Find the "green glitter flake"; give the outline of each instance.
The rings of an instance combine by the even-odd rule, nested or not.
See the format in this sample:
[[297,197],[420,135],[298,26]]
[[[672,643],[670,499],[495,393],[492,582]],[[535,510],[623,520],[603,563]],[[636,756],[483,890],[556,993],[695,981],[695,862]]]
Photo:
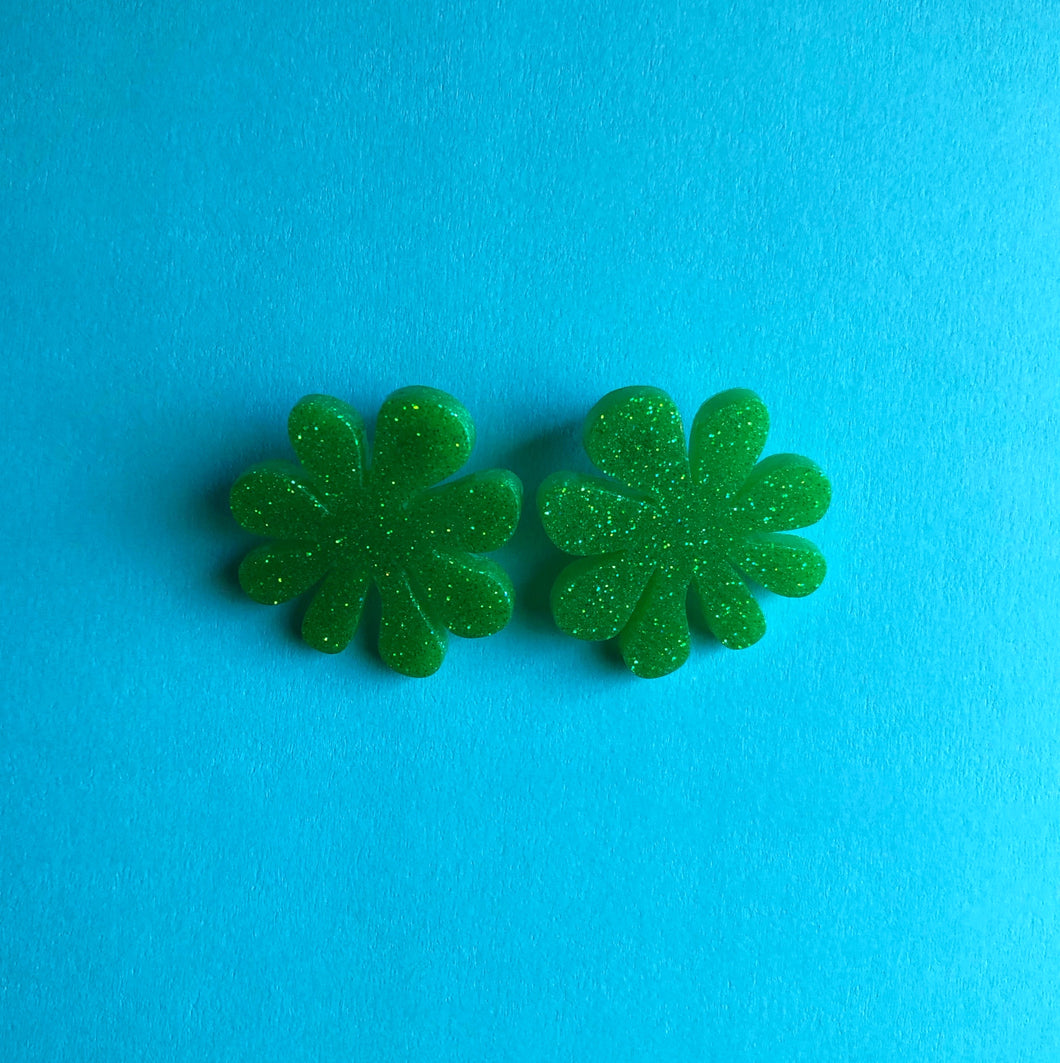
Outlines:
[[660,677],[683,665],[691,652],[686,600],[690,585],[698,593],[711,631],[728,648],[748,648],[765,634],[765,619],[744,578],[782,595],[800,598],[818,589],[825,575],[825,560],[813,542],[784,532],[812,525],[824,515],[831,496],[830,484],[816,464],[798,455],[780,454],[759,461],[770,425],[765,405],[753,392],[740,389],[727,391],[707,401],[695,416],[687,448],[680,415],[670,397],[656,388],[632,387],[609,393],[589,413],[584,432],[584,447],[595,466],[612,480],[561,471],[541,485],[537,501],[546,532],[559,549],[579,557],[560,573],[552,589],[552,608],[559,629],[576,638],[599,641],[617,637],[626,664],[640,677]]
[[513,534],[520,515],[522,487],[517,477],[504,469],[477,473],[435,487],[466,464],[474,441],[474,427],[467,411],[454,397],[424,386],[398,390],[385,401],[377,419],[372,462],[369,468],[364,424],[358,412],[339,399],[315,394],[300,400],[289,417],[289,437],[300,464],[276,460],[251,467],[233,486],[230,502],[235,519],[249,531],[274,540],[249,552],[238,569],[241,586],[253,600],[278,605],[318,585],[301,625],[304,640],[320,651],[335,653],[345,649],[357,629],[369,584],[376,583],[382,600],[379,652],[389,667],[412,677],[435,673],[445,657],[448,633],[477,638],[499,632],[511,617],[514,595],[511,579],[497,563],[476,555],[501,547]]

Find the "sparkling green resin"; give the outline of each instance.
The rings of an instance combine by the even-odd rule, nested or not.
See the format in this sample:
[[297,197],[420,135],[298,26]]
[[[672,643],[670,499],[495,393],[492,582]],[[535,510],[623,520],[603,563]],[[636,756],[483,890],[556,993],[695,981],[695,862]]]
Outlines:
[[240,564],[239,579],[244,591],[259,603],[279,604],[319,584],[301,624],[303,639],[318,650],[335,653],[345,648],[356,631],[370,582],[377,584],[382,600],[379,652],[389,667],[409,676],[429,676],[443,663],[448,631],[464,637],[482,637],[499,631],[511,617],[514,594],[510,578],[497,563],[475,555],[498,548],[510,538],[519,519],[522,488],[517,476],[505,470],[489,470],[434,487],[466,464],[475,438],[468,411],[454,398],[430,387],[410,387],[395,392],[385,401],[377,419],[373,459],[369,468],[364,424],[358,412],[339,399],[321,395],[304,397],[292,410],[287,428],[300,465],[277,460],[253,466],[238,479],[231,492],[231,511],[243,528],[274,540],[251,551]]
[[765,634],[765,619],[744,578],[785,596],[805,596],[819,587],[825,575],[825,559],[813,543],[785,532],[813,524],[827,511],[831,485],[814,463],[798,455],[780,454],[758,461],[768,435],[769,417],[763,402],[749,390],[729,390],[707,401],[695,416],[687,448],[680,416],[671,398],[656,388],[632,387],[609,393],[591,410],[583,433],[589,459],[612,480],[565,472],[553,474],[540,486],[538,505],[547,534],[560,549],[581,557],[561,572],[552,589],[552,608],[559,629],[577,638],[596,641],[617,637],[626,664],[640,677],[660,677],[683,665],[691,650],[685,598],[691,584],[699,594],[711,632],[728,648],[745,648]]

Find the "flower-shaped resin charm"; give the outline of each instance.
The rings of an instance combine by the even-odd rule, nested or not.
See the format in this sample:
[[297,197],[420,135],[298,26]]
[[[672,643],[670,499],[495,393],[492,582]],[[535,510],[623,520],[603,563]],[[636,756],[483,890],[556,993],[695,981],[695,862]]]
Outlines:
[[511,617],[514,593],[510,578],[498,564],[475,555],[504,545],[517,526],[521,504],[521,482],[506,469],[475,473],[434,488],[467,462],[475,433],[468,411],[450,395],[428,387],[406,387],[384,401],[377,420],[372,461],[368,466],[364,423],[355,409],[336,398],[320,395],[304,397],[292,410],[287,428],[301,465],[276,460],[252,467],[237,480],[231,492],[231,510],[243,528],[275,540],[249,552],[239,567],[239,581],[255,601],[277,605],[321,582],[303,619],[302,636],[311,646],[328,653],[345,649],[356,630],[370,581],[378,586],[382,602],[379,651],[386,664],[405,675],[428,676],[439,668],[447,651],[447,631],[470,638],[497,633]]
[[609,393],[589,412],[583,443],[591,461],[613,481],[567,472],[554,473],[542,485],[537,500],[548,537],[562,550],[581,557],[560,573],[552,589],[552,608],[559,629],[574,637],[596,641],[617,637],[626,664],[640,677],[660,677],[683,665],[691,650],[685,598],[690,584],[698,591],[710,630],[726,647],[743,648],[755,643],[765,632],[764,616],[743,577],[785,596],[805,596],[822,584],[826,561],[812,542],[783,532],[813,524],[826,512],[830,499],[830,484],[813,461],[784,453],[758,461],[768,433],[768,414],[762,401],[748,390],[729,390],[707,401],[695,416],[687,449],[680,415],[670,397],[656,388],[632,387]]

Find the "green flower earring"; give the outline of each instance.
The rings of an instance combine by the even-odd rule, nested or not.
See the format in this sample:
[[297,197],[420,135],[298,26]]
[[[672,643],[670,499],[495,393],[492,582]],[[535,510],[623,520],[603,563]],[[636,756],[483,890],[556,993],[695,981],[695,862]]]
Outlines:
[[590,459],[610,480],[566,472],[554,473],[541,486],[537,501],[546,532],[557,548],[580,557],[561,572],[552,588],[552,608],[558,628],[576,638],[599,641],[617,637],[626,664],[640,677],[660,677],[683,665],[691,650],[685,597],[691,584],[699,595],[710,631],[728,648],[745,648],[756,642],[766,631],[762,610],[745,583],[745,577],[782,596],[805,596],[819,587],[825,575],[825,560],[813,542],[783,533],[811,525],[822,517],[830,502],[830,484],[813,461],[784,453],[759,461],[770,423],[764,403],[749,390],[726,391],[705,402],[695,417],[687,447],[679,413],[670,397],[656,388],[631,387],[606,395],[590,412],[584,430],[584,445]]
[[514,595],[511,581],[499,564],[476,555],[501,547],[512,535],[519,519],[522,488],[517,476],[505,470],[481,471],[435,488],[467,462],[474,438],[474,426],[466,409],[453,397],[429,387],[406,387],[384,401],[377,420],[372,459],[368,464],[364,422],[355,409],[338,399],[316,394],[302,399],[290,413],[289,437],[301,465],[276,460],[251,467],[233,486],[230,499],[233,516],[247,530],[274,540],[251,551],[239,566],[239,581],[248,595],[260,603],[279,604],[319,584],[302,622],[303,639],[318,650],[337,653],[347,646],[357,628],[369,583],[378,585],[382,601],[379,653],[388,666],[408,676],[426,676],[439,669],[447,649],[447,632],[477,638],[499,632],[511,617]]

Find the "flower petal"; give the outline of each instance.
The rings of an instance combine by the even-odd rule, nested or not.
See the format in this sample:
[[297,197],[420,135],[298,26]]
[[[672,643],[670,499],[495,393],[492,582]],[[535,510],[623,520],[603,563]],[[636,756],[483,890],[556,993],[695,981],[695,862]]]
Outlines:
[[635,674],[644,678],[660,677],[673,671],[686,662],[690,651],[690,639],[686,605],[687,582],[676,578],[661,567],[653,574],[628,623],[619,634],[619,644],[624,660]]
[[760,456],[765,444],[769,428],[768,412],[760,397],[747,389],[732,389],[716,395],[701,406],[694,419],[690,435],[690,463],[693,480],[707,487],[713,497],[718,498],[731,494],[743,484]]
[[822,583],[826,570],[825,559],[815,544],[801,537],[783,534],[753,536],[734,545],[729,553],[729,560],[749,578],[774,593],[789,597],[803,597],[815,591]]
[[514,589],[507,573],[496,563],[488,559],[472,557],[466,554],[461,557],[433,552],[430,557],[421,558],[414,571],[417,587],[422,590],[433,618],[454,634],[469,638],[484,637],[500,631],[511,618],[514,600]]
[[379,647],[381,657],[392,669],[409,676],[424,677],[437,671],[445,657],[447,642],[445,630],[430,617],[411,588],[408,578],[404,573],[391,571],[376,575],[382,601]]
[[736,527],[748,531],[787,531],[812,525],[823,516],[830,502],[831,490],[829,482],[817,465],[808,458],[790,454],[776,454],[758,463],[734,499],[733,513]]
[[302,637],[309,645],[323,652],[336,653],[346,648],[357,629],[368,588],[367,568],[345,566],[331,570],[309,605],[302,622]]
[[654,515],[654,509],[645,501],[628,497],[615,490],[611,482],[575,473],[560,472],[550,475],[542,484],[538,493],[538,504],[542,522],[549,537],[558,548],[568,553],[582,556],[610,552],[628,545],[636,539],[639,528],[648,523]]
[[625,552],[581,559],[567,566],[557,577],[551,592],[551,606],[558,627],[569,636],[591,641],[602,641],[615,637],[627,623],[654,568],[637,553]]
[[246,471],[235,483],[230,494],[230,506],[235,519],[246,529],[257,534],[282,539],[313,539],[322,519],[327,516],[327,510],[316,494],[315,485],[299,466],[283,461],[269,461],[257,465]]
[[745,648],[757,642],[765,632],[765,619],[760,607],[744,582],[727,561],[717,560],[711,565],[701,566],[693,576],[693,582],[700,596],[707,624],[713,634],[723,645],[733,649]]
[[329,563],[324,554],[311,543],[286,541],[266,544],[253,550],[245,556],[239,567],[238,578],[242,589],[255,601],[265,604],[279,604],[304,592],[325,575]]
[[478,553],[496,549],[511,538],[519,519],[522,495],[522,484],[514,474],[505,470],[496,469],[470,475],[419,496],[413,503],[413,519],[423,540],[446,549]]
[[364,423],[359,413],[347,403],[327,395],[309,395],[300,400],[292,410],[288,422],[288,432],[293,447],[302,465],[314,475],[326,494],[343,495],[352,487],[359,487],[362,482],[366,448]]
[[584,432],[584,444],[589,457],[600,470],[630,486],[658,498],[680,489],[687,483],[689,474],[687,450],[680,415],[671,398],[659,389],[648,387],[629,387],[612,392],[599,401],[589,413]]
[[474,439],[474,427],[467,410],[455,398],[437,389],[418,386],[399,389],[385,400],[377,420],[370,477],[375,484],[414,489],[433,485],[453,474],[467,462]]

